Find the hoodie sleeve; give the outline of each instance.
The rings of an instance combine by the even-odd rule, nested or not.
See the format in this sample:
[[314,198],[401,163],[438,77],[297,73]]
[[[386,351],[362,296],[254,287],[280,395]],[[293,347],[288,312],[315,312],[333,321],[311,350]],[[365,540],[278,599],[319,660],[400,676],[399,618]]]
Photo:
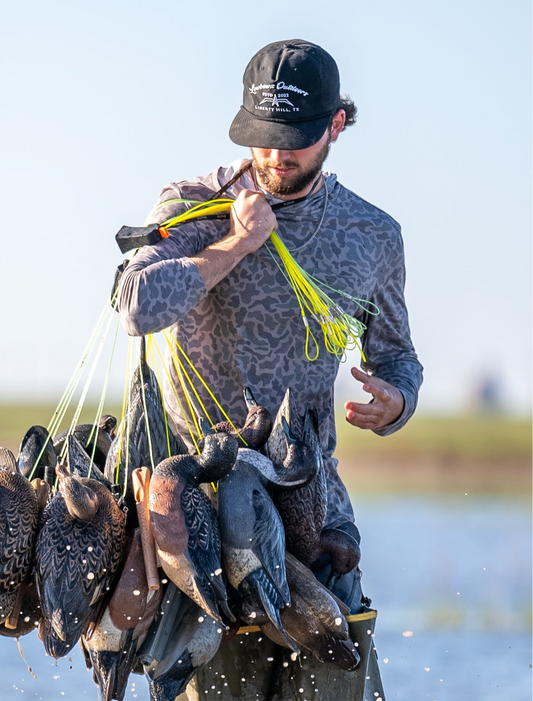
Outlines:
[[373,431],[378,435],[383,436],[390,435],[404,426],[415,411],[422,379],[423,368],[418,359],[411,340],[408,316],[404,297],[405,271],[403,241],[399,229],[391,240],[378,275],[376,288],[371,298],[380,309],[380,314],[376,316],[366,315],[365,323],[368,327],[363,337],[363,350],[367,359],[361,366],[366,370],[397,388],[404,395],[405,405],[402,413],[393,423]]
[[[200,273],[191,256],[202,251],[222,234],[209,222],[191,222],[169,230],[169,237],[151,246],[145,246],[139,249],[127,266],[120,282],[117,304],[128,334],[134,336],[157,332],[176,323],[208,294]],[[164,188],[146,223],[161,223],[185,210],[188,205],[169,201],[185,197],[180,187],[173,184]],[[200,193],[187,193],[188,198],[195,199],[194,194],[200,199]]]

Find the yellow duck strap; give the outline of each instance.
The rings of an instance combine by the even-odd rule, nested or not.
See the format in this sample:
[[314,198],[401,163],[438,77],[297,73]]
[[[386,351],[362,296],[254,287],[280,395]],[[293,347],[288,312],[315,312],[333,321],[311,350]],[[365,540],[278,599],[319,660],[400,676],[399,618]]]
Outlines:
[[[365,325],[346,312],[324,292],[324,288],[331,290],[350,300],[367,313],[373,315],[379,314],[379,308],[372,302],[351,296],[347,293],[323,283],[307,273],[294,259],[277,233],[273,231],[269,237],[283,265],[284,271],[275,258],[268,245],[267,249],[293,289],[298,303],[306,332],[305,353],[308,360],[313,361],[317,359],[319,354],[319,346],[310,329],[306,313],[306,309],[323,330],[325,349],[342,361],[345,357],[346,350],[358,348],[364,361],[366,360],[359,340],[366,329]],[[163,222],[160,227],[165,230],[203,216],[209,216],[227,212],[233,204],[234,200],[222,198],[198,204],[197,201],[173,200],[161,203],[161,206],[175,202],[195,205],[182,213]],[[311,355],[309,345],[311,338],[315,345],[315,354]]]

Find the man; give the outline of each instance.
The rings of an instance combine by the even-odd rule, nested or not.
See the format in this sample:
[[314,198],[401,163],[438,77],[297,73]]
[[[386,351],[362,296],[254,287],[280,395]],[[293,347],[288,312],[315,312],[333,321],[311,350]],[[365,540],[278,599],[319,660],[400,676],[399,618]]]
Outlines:
[[[311,362],[305,355],[305,333],[296,297],[279,267],[269,236],[275,229],[300,266],[322,282],[378,306],[381,312],[376,317],[368,306],[342,298],[342,307],[368,326],[363,338],[364,372],[353,367],[352,374],[372,397],[371,403],[346,402],[346,420],[353,425],[385,436],[401,428],[414,412],[423,372],[412,346],[403,294],[404,278],[403,249],[399,225],[386,214],[342,186],[333,175],[321,171],[331,145],[355,119],[356,109],[350,100],[341,99],[339,73],[335,61],[327,52],[310,42],[297,40],[272,43],[255,54],[244,72],[244,103],[231,125],[230,136],[234,142],[251,148],[252,162],[241,161],[191,182],[166,185],[148,221],[162,223],[186,208],[177,199],[208,200],[226,186],[226,195],[235,198],[230,221],[195,221],[170,230],[170,236],[154,246],[143,247],[127,267],[120,286],[119,307],[130,335],[142,335],[168,327],[234,422],[242,422],[247,411],[242,400],[242,387],[250,386],[258,402],[275,414],[288,386],[301,413],[308,404],[317,407],[328,485],[328,509],[326,527],[344,530],[359,538],[349,498],[337,472],[333,387],[339,360],[325,349],[318,325],[311,330],[319,342],[319,357]],[[186,433],[185,398],[172,362],[168,363],[174,386],[165,388],[165,399],[180,434]],[[357,613],[363,609],[358,570],[342,578],[335,591]],[[208,393],[199,385],[198,392],[215,422],[221,418]],[[316,564],[319,578],[327,577],[327,561]],[[363,699],[365,681],[350,699]],[[272,690],[272,698],[289,698],[279,693]]]

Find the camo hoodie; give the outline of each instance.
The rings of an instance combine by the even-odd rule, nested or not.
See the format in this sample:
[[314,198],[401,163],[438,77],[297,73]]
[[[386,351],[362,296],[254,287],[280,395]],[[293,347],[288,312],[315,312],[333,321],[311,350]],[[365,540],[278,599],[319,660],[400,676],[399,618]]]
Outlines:
[[[168,327],[234,423],[243,423],[247,412],[242,393],[244,386],[250,387],[257,401],[275,415],[288,386],[302,414],[308,404],[317,407],[328,486],[327,528],[354,519],[350,499],[337,471],[334,407],[334,383],[340,362],[324,348],[319,326],[311,319],[311,329],[321,345],[318,359],[312,363],[305,357],[305,331],[295,294],[280,270],[274,247],[268,243],[244,259],[208,293],[197,267],[190,257],[229,233],[229,220],[191,222],[169,230],[170,236],[155,245],[141,248],[126,268],[119,290],[118,306],[129,335],[151,334]],[[403,249],[400,227],[392,218],[341,185],[333,174],[325,174],[325,186],[303,201],[277,211],[278,233],[299,264],[309,273],[330,286],[375,303],[382,312],[373,317],[347,299],[331,293],[346,310],[368,326],[362,341],[367,360],[361,366],[399,389],[405,398],[405,410],[395,422],[374,432],[385,436],[401,428],[414,412],[423,371],[412,345],[403,292],[405,276]],[[246,161],[239,161],[190,182],[172,183],[164,187],[146,223],[161,223],[184,210],[187,205],[165,202],[178,198],[207,201]],[[169,352],[167,361],[174,388],[167,381],[164,391],[166,405],[178,431],[186,438],[187,430],[181,407],[187,405]],[[213,421],[224,419],[200,382],[196,387]],[[235,199],[242,188],[256,189],[248,170],[226,194]],[[271,204],[280,201],[265,193]]]

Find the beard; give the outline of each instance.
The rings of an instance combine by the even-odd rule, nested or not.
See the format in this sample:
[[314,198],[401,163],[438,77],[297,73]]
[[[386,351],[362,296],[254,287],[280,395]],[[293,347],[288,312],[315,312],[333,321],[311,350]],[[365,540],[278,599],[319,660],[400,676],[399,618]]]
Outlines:
[[[289,160],[280,163],[267,159],[258,161],[252,148],[253,165],[257,178],[261,186],[272,195],[281,197],[286,196],[295,195],[303,191],[313,183],[317,178],[322,170],[322,166],[329,154],[330,148],[330,143],[328,140],[317,154],[314,159],[308,166],[304,168],[297,162]],[[290,176],[280,177],[271,172],[269,168],[297,168],[296,172]]]

